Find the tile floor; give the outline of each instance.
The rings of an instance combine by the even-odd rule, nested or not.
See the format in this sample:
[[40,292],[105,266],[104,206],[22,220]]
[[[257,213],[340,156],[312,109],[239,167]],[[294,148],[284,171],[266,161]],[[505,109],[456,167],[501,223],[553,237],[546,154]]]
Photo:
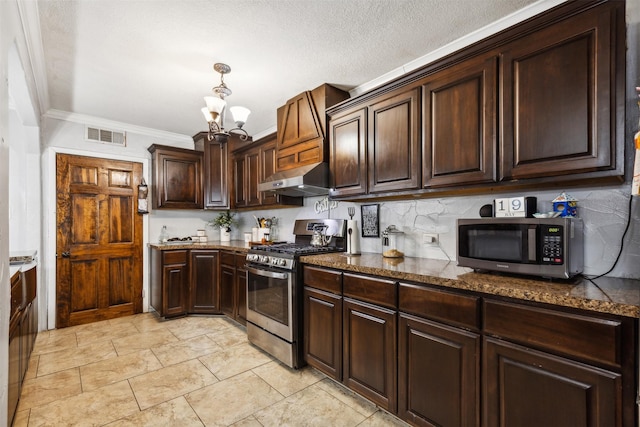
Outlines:
[[14,426],[240,426],[407,426],[402,422],[309,367],[299,370],[290,369],[247,342],[245,329],[223,317],[191,317],[162,321],[153,312],[63,329],[39,333],[25,381]]

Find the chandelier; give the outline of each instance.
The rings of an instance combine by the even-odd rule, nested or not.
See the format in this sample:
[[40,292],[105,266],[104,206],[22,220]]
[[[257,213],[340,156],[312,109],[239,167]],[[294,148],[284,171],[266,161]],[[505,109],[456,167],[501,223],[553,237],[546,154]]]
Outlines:
[[246,141],[249,136],[242,127],[245,123],[251,111],[245,107],[235,106],[229,108],[236,127],[227,131],[224,127],[225,112],[227,104],[224,97],[231,95],[232,91],[228,88],[224,82],[224,75],[230,73],[231,69],[228,65],[221,63],[215,63],[213,69],[221,75],[220,85],[213,88],[212,91],[215,96],[209,96],[203,97],[207,105],[201,110],[209,125],[208,140],[210,141],[215,140],[222,144],[227,143],[231,133],[237,134],[241,141]]

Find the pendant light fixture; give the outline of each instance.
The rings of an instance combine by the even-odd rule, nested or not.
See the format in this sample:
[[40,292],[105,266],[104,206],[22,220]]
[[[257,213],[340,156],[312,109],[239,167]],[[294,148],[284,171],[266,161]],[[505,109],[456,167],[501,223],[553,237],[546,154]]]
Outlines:
[[215,71],[219,73],[221,77],[220,85],[213,88],[212,91],[215,96],[205,96],[206,107],[202,108],[202,112],[209,125],[208,140],[210,141],[215,140],[222,144],[227,143],[231,133],[237,134],[241,141],[246,141],[249,137],[246,131],[242,128],[250,114],[250,110],[244,107],[236,106],[229,108],[236,127],[227,131],[224,127],[224,122],[227,105],[225,97],[231,95],[232,91],[228,88],[224,82],[224,75],[230,73],[231,69],[227,64],[220,63],[216,63],[213,67]]

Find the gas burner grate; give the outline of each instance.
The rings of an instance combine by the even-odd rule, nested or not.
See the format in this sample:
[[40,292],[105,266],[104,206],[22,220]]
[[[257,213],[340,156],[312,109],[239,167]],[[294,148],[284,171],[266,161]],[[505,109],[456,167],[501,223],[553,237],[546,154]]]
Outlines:
[[251,249],[260,251],[278,253],[297,255],[315,254],[319,253],[334,252],[338,249],[332,246],[320,247],[295,243],[284,243],[286,244],[264,245],[251,246]]

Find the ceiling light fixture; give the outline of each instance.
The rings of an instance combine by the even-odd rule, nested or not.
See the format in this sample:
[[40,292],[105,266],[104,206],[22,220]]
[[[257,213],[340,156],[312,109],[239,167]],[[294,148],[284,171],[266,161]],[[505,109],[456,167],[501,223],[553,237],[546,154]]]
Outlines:
[[229,108],[236,127],[226,132],[224,125],[225,113],[227,104],[224,97],[231,95],[232,91],[228,88],[224,82],[224,75],[230,73],[231,69],[227,64],[217,63],[212,67],[216,72],[220,73],[221,79],[220,85],[213,88],[212,90],[215,96],[208,96],[204,97],[207,106],[201,110],[209,125],[208,140],[210,141],[215,140],[222,144],[227,143],[231,133],[237,134],[241,141],[246,141],[249,137],[248,133],[242,128],[250,114],[250,110],[244,107],[236,106]]

